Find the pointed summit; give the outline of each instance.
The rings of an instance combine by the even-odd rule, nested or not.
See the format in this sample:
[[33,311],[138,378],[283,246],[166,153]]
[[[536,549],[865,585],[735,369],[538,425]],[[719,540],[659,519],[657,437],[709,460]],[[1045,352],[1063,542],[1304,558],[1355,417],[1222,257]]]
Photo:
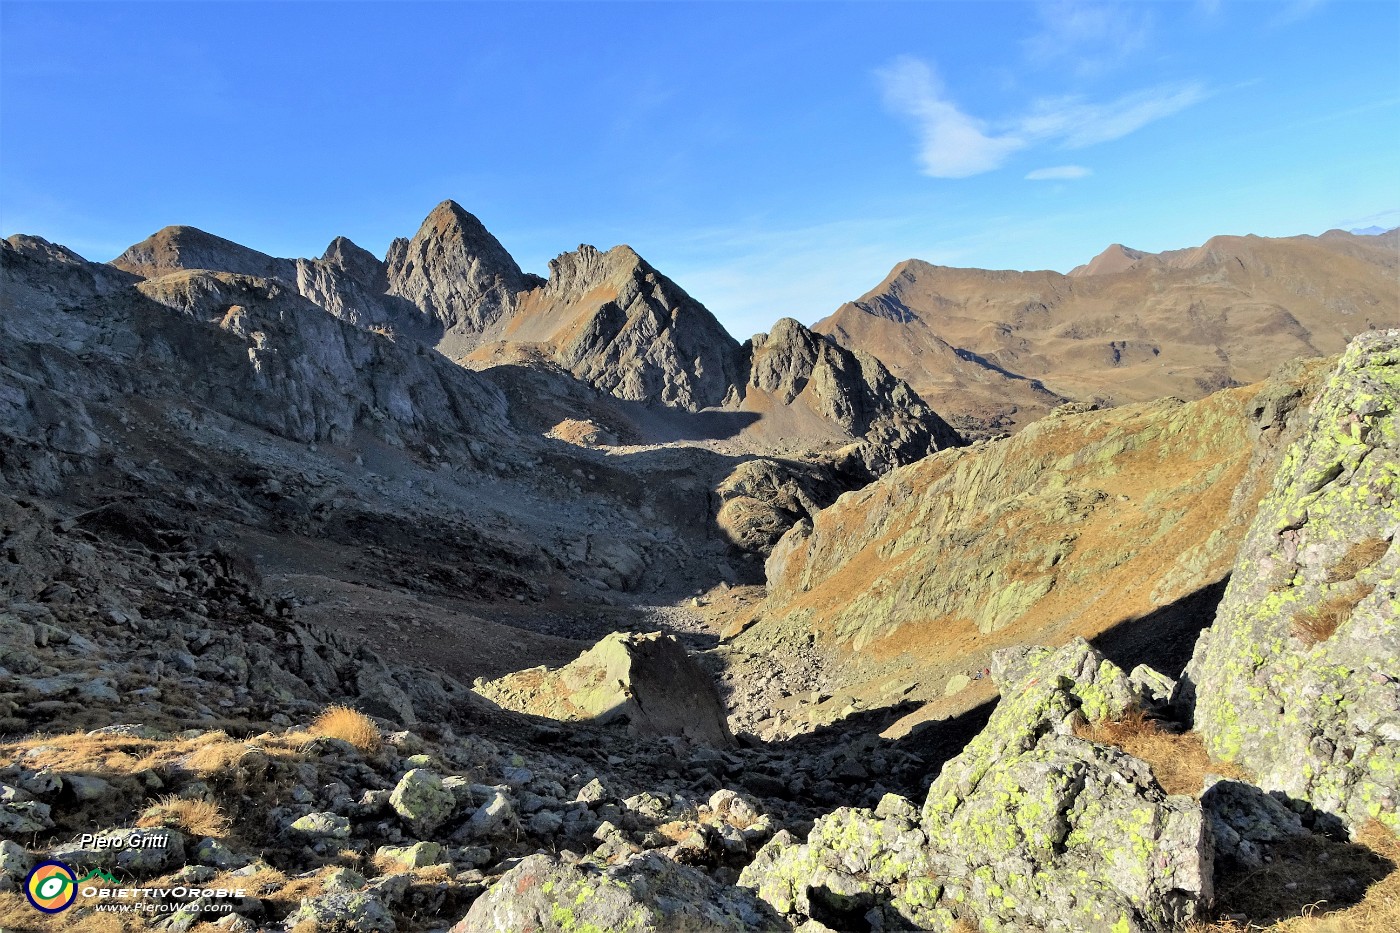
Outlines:
[[586,244],[551,261],[548,283],[524,296],[516,315],[502,333],[507,340],[547,345],[556,362],[603,392],[628,400],[657,401],[668,406],[692,410],[720,404],[743,376],[741,348],[709,311],[625,244],[603,252]]
[[384,264],[376,257],[344,236],[338,236],[329,245],[321,258],[321,262],[339,269],[361,284],[378,284],[383,287],[381,281],[384,274]]
[[1127,271],[1135,266],[1139,260],[1145,257],[1146,253],[1116,243],[1112,244],[1088,263],[1074,268],[1067,274],[1073,277],[1119,273]]
[[434,208],[411,240],[398,239],[393,242],[386,258],[390,294],[406,298],[428,315],[439,320],[445,334],[439,348],[450,356],[470,349],[480,342],[481,335],[510,314],[515,305],[516,294],[532,284],[502,245],[477,218],[449,199]]

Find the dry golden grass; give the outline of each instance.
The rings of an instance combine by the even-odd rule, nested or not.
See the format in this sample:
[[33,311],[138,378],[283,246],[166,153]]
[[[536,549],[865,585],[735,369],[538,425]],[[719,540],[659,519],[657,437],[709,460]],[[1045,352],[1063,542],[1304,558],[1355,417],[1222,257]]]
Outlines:
[[23,756],[27,767],[106,775],[133,775],[149,769],[161,769],[179,763],[207,777],[235,768],[240,760],[249,753],[250,744],[272,758],[300,760],[301,748],[310,737],[305,735],[262,735],[246,743],[233,739],[223,732],[215,731],[190,739],[150,740],[111,735],[92,735],[82,732],[53,735],[42,735],[0,744],[0,760],[12,760]]
[[210,801],[185,799],[169,795],[147,810],[137,822],[138,827],[173,827],[193,835],[220,838],[227,836],[229,829],[228,820],[218,805]]
[[1249,918],[1248,924],[1224,921],[1193,925],[1187,933],[1243,933],[1247,930],[1277,933],[1375,933],[1400,929],[1400,842],[1393,832],[1373,821],[1359,829],[1354,845],[1315,837],[1295,845],[1277,846],[1270,852],[1276,859],[1261,869],[1232,876],[1217,872],[1217,908],[1219,915],[1243,914]]
[[1331,570],[1328,577],[1328,583],[1336,583],[1351,580],[1360,572],[1375,563],[1389,550],[1390,541],[1376,536],[1355,542]]
[[1196,796],[1201,792],[1206,774],[1214,774],[1229,778],[1242,779],[1247,775],[1235,765],[1210,758],[1199,735],[1193,732],[1174,734],[1164,731],[1138,709],[1130,712],[1123,719],[1115,721],[1104,720],[1080,725],[1074,730],[1077,736],[1096,743],[1115,746],[1149,764],[1158,782],[1167,793]]
[[656,832],[675,843],[680,843],[689,837],[695,830],[695,823],[685,820],[675,820],[657,826]]
[[35,910],[27,901],[21,892],[0,893],[0,930],[18,933],[48,933],[52,931],[91,933],[133,933],[150,928],[148,921],[137,914],[91,913],[78,917],[74,913],[78,906],[60,914],[48,915]]
[[1307,645],[1316,645],[1330,638],[1351,615],[1357,604],[1372,591],[1373,586],[1361,586],[1334,595],[1298,615],[1294,622],[1294,634]]
[[312,723],[308,730],[312,735],[328,737],[346,741],[364,753],[370,754],[378,750],[382,744],[382,736],[377,726],[364,714],[347,706],[337,705],[328,708]]

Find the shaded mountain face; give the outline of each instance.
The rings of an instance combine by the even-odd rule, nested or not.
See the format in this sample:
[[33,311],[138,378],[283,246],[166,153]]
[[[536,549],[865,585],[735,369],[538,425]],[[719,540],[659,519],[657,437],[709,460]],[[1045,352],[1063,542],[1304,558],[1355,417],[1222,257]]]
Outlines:
[[[604,252],[586,245],[552,260],[548,281],[525,273],[478,219],[450,200],[433,209],[413,238],[394,240],[383,263],[344,237],[335,238],[320,259],[277,259],[190,227],[168,227],[124,252],[112,266],[145,279],[198,269],[253,277],[276,283],[357,328],[425,344],[470,369],[558,369],[609,398],[692,413],[707,410],[730,412],[743,449],[764,453],[796,448],[861,446],[858,457],[867,476],[960,442],[956,433],[903,383],[873,358],[843,350],[792,321],[779,324],[768,344],[739,345],[705,307],[625,245]],[[664,424],[622,434],[704,434],[706,430]],[[609,421],[637,423],[636,415],[617,410]]]
[[1338,353],[1351,336],[1395,323],[1399,258],[1395,232],[1367,238],[1332,230],[1320,237],[1217,237],[1198,248],[1151,254],[1116,245],[1069,274],[943,268],[915,260],[902,263],[876,288],[817,324],[814,329],[879,358],[937,410],[968,416],[959,426],[977,433],[1020,428],[1066,399],[1119,404],[1167,396],[1194,399],[1217,389],[1259,381],[1283,360]]

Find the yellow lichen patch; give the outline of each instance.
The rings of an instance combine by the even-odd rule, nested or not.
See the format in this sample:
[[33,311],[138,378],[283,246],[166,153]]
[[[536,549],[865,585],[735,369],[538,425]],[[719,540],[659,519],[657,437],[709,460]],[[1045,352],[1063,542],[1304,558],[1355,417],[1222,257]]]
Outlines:
[[342,740],[347,742],[366,754],[370,754],[378,750],[382,743],[382,737],[379,729],[365,714],[344,705],[335,705],[326,709],[311,725],[308,730],[312,736],[323,736]]

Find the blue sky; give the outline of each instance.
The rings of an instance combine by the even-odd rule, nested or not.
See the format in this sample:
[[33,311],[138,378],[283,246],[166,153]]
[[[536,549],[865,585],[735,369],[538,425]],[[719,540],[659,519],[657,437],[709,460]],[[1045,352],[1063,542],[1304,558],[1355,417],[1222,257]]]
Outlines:
[[1151,251],[1194,245],[1217,233],[1295,234],[1400,221],[1400,3],[1378,2],[1013,3],[123,4],[30,3],[0,2],[0,231],[36,233],[104,261],[167,223],[191,224],[279,256],[317,255],[340,233],[382,256],[392,236],[410,235],[436,202],[451,197],[479,216],[528,271],[545,272],[548,259],[585,241],[604,248],[625,241],[710,307],[741,340],[786,314],[810,323],[874,286],[898,260],[915,257],[950,265],[1066,271],[1115,241]]

